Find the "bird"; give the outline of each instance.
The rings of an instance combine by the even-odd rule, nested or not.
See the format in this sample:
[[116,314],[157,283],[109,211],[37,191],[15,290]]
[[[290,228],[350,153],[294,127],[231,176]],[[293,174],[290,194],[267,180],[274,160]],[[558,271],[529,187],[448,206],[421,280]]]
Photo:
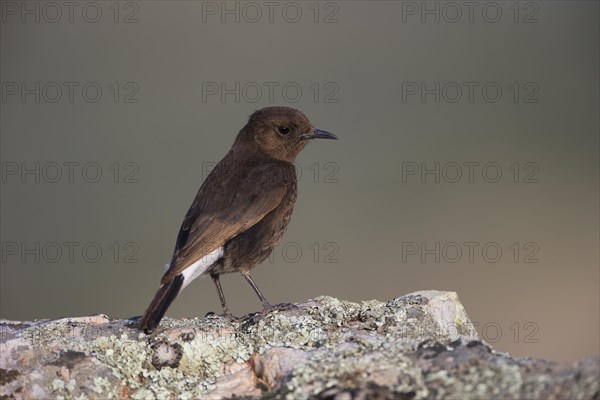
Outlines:
[[313,139],[339,139],[332,133],[315,128],[303,112],[294,108],[282,106],[273,106],[260,109],[251,114],[246,124],[238,133],[230,150],[213,169],[202,184],[184,218],[178,233],[171,261],[160,282],[160,286],[139,322],[139,329],[149,334],[155,330],[171,304],[180,292],[199,276],[209,275],[214,283],[219,297],[224,316],[231,317],[219,278],[222,274],[240,272],[259,298],[266,312],[274,307],[265,298],[250,275],[251,269],[266,259],[279,242],[287,227],[297,198],[298,180],[294,161],[303,148]]

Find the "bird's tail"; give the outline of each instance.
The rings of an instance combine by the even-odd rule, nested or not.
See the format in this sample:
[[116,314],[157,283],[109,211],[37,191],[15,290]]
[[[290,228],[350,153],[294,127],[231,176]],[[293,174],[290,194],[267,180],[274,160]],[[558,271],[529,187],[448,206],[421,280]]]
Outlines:
[[152,332],[158,325],[169,307],[180,291],[184,281],[183,276],[179,273],[171,282],[167,282],[161,285],[144,314],[139,324],[139,329],[144,330],[147,334]]

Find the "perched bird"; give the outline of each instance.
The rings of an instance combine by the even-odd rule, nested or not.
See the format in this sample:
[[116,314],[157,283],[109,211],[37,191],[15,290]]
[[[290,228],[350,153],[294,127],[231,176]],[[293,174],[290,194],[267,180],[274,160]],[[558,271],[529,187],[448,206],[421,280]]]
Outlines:
[[170,265],[161,280],[161,285],[139,323],[139,328],[149,333],[155,329],[179,292],[199,276],[209,274],[214,282],[225,315],[230,316],[219,278],[224,273],[240,272],[254,290],[267,310],[272,308],[250,276],[250,270],[259,263],[267,258],[280,239],[289,223],[297,195],[297,178],[294,160],[309,141],[316,138],[337,139],[336,135],[315,128],[301,111],[287,107],[267,107],[252,113],[248,122],[239,132],[230,150],[216,166],[203,183],[183,220],[176,242]]

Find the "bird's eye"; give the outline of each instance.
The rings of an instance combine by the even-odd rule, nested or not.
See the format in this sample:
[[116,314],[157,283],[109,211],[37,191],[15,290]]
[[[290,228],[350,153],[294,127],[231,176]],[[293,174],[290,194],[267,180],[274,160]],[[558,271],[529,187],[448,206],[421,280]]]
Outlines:
[[286,135],[290,132],[288,131],[290,131],[288,127],[278,127],[279,134],[280,133]]

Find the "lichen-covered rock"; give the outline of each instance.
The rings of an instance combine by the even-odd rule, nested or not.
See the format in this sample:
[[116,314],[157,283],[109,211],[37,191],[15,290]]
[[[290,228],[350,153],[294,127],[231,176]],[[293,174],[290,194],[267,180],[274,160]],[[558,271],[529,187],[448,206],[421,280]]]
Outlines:
[[257,314],[231,320],[216,316],[187,320],[165,319],[154,334],[146,335],[135,329],[135,320],[111,320],[104,315],[48,321],[24,322],[0,321],[0,399],[60,398],[67,399],[147,399],[156,398],[173,399],[249,397],[302,399],[307,398],[338,399],[488,399],[600,399],[600,359],[596,357],[571,365],[526,358],[517,359],[495,351],[479,339],[455,293],[427,291],[396,298],[388,302],[367,301],[360,304],[324,297],[266,314]]

